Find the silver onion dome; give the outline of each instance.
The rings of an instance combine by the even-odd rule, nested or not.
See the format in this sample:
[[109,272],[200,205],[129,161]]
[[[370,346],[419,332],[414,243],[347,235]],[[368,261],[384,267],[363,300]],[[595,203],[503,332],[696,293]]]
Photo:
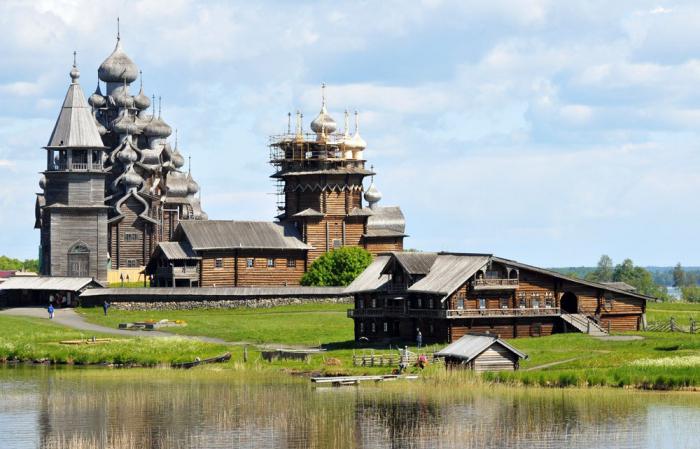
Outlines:
[[46,188],[47,180],[45,176],[43,175],[42,175],[39,181],[39,187],[43,190],[47,189]]
[[148,109],[150,107],[151,103],[150,99],[145,95],[143,91],[143,87],[141,85],[141,88],[138,94],[133,98],[134,102],[134,105],[137,109],[142,110]]
[[364,199],[368,202],[371,208],[382,199],[382,194],[377,188],[372,180],[370,185],[364,195]]
[[132,165],[125,174],[122,179],[122,181],[127,188],[132,188],[140,186],[143,182],[143,178],[133,169]]
[[123,50],[119,37],[114,50],[99,67],[98,72],[99,79],[103,81],[113,83],[126,81],[127,83],[131,83],[137,79],[139,70],[136,65]]
[[99,82],[98,81],[97,87],[94,93],[89,97],[88,102],[91,106],[95,108],[99,108],[104,107],[106,103],[106,99],[102,94]]
[[171,159],[171,161],[174,167],[178,169],[182,167],[185,163],[184,158],[177,148],[176,148],[172,154]]
[[162,138],[166,138],[172,134],[172,128],[159,117],[154,117],[143,127],[143,134],[148,137]]
[[359,115],[357,111],[355,113],[355,131],[352,137],[344,143],[346,146],[356,150],[363,150],[367,147],[367,143],[361,136],[359,130]]
[[130,145],[126,144],[117,154],[117,158],[124,164],[129,164],[135,162],[138,158],[138,154],[132,149]]
[[188,194],[192,194],[192,195],[196,194],[199,190],[199,185],[194,180],[191,175],[192,174],[188,174],[187,183]]
[[127,112],[124,109],[121,114],[113,121],[110,126],[113,131],[118,134],[123,135],[132,135],[138,131],[138,127],[133,119],[130,118]]
[[311,123],[311,127],[312,131],[318,134],[322,133],[327,135],[332,133],[336,131],[337,127],[337,123],[335,121],[328,113],[326,105],[325,88],[325,84],[322,84],[322,106],[320,111],[318,115]]

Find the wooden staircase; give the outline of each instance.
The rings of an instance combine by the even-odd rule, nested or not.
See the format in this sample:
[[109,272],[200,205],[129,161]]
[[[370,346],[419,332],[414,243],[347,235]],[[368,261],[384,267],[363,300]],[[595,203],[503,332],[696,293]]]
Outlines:
[[585,315],[578,313],[574,314],[562,313],[561,316],[564,321],[582,333],[585,333],[594,336],[605,336],[609,334],[594,321]]

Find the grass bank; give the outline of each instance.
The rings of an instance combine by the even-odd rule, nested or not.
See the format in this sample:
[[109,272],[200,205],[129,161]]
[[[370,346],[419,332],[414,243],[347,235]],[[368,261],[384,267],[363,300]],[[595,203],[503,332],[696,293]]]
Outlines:
[[0,316],[0,361],[5,362],[18,361],[25,362],[29,361],[79,365],[102,364],[133,365],[146,366],[169,365],[174,362],[190,361],[197,357],[209,357],[222,354],[228,350],[226,346],[199,342],[179,337],[163,339],[133,338],[123,338],[97,334],[96,337],[110,338],[111,342],[92,345],[62,345],[60,341],[91,338],[95,333],[86,333],[54,324],[46,319],[6,316]]
[[649,302],[647,306],[647,322],[660,321],[667,321],[672,317],[679,323],[685,325],[689,324],[690,318],[700,322],[700,303],[674,302],[661,303]]

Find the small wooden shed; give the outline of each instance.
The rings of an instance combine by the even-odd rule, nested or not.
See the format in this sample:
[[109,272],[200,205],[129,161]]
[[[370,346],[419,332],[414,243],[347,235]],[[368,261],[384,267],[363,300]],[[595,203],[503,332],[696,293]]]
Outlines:
[[467,334],[438,352],[434,356],[444,358],[447,367],[462,367],[479,372],[486,371],[512,371],[518,369],[520,359],[526,359],[527,355],[511,346],[497,336],[489,334]]

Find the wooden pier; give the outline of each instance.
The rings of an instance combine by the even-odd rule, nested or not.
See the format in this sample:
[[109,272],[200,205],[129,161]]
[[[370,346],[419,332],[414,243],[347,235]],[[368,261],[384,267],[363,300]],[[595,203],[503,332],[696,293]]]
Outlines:
[[372,375],[368,376],[349,376],[327,377],[312,377],[311,382],[316,386],[335,386],[333,387],[341,386],[358,385],[362,382],[380,382],[402,380],[414,380],[418,379],[418,375]]

